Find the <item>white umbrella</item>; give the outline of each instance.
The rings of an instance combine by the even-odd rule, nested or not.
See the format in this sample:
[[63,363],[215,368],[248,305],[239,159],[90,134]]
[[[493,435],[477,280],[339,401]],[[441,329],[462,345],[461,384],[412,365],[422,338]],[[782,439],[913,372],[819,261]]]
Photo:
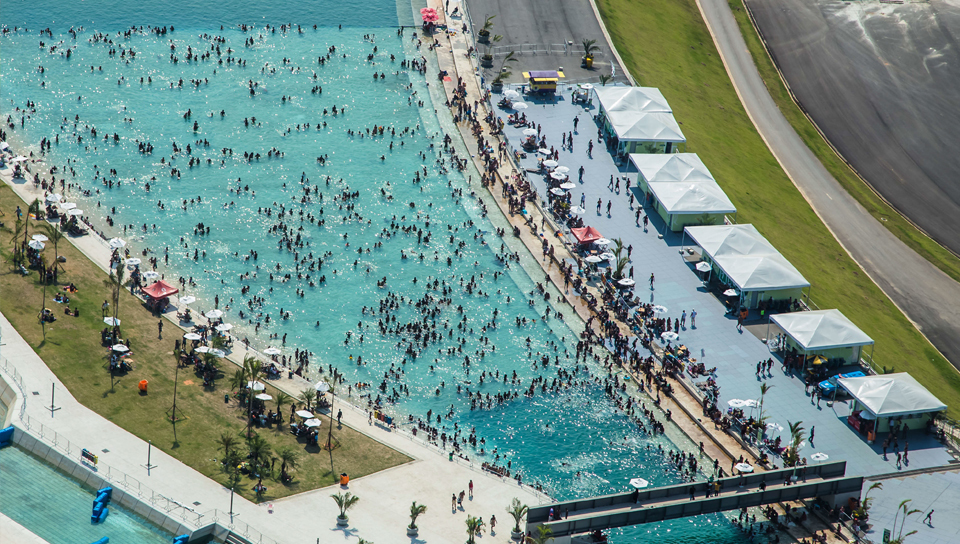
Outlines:
[[184,334],[183,337],[188,340],[194,341],[198,341],[202,339],[201,335],[200,335],[196,333],[191,332]]
[[613,260],[616,256],[611,252],[607,251],[607,252],[602,253],[599,255],[602,259],[607,260]]
[[200,346],[195,349],[196,352],[201,353],[209,353],[211,350],[211,348],[207,346]]
[[549,149],[545,148],[539,148],[537,152],[543,155],[549,155],[552,153]]
[[666,307],[661,305],[656,305],[652,307],[652,308],[655,313],[665,313],[668,311]]
[[677,341],[679,339],[679,335],[675,332],[671,331],[666,331],[661,334],[661,338],[666,341],[669,342]]
[[76,208],[78,206],[74,203],[70,202],[65,202],[67,203],[61,203],[60,205],[61,209],[68,210]]
[[108,246],[112,249],[120,249],[126,246],[126,241],[120,238],[113,238],[108,241]]
[[226,354],[224,351],[217,349],[212,348],[207,352],[210,354],[216,357],[221,358],[226,356]]
[[564,190],[559,188],[553,188],[548,191],[552,194],[559,196],[566,194]]
[[702,262],[697,263],[696,268],[698,271],[703,272],[709,272],[712,268],[710,264],[704,261],[700,261]]
[[31,237],[31,239],[42,242],[48,241],[48,239],[45,235],[41,234],[36,234]]
[[307,419],[303,424],[307,427],[317,427],[321,426],[321,420],[314,418],[310,419]]
[[586,90],[591,90],[595,87],[591,84],[589,83],[585,83],[580,85],[580,88]]
[[739,399],[732,399],[727,402],[727,404],[732,408],[743,408],[745,405],[743,400]]
[[320,382],[316,383],[314,387],[317,392],[323,393],[328,392],[330,388],[328,384],[327,383],[323,381],[318,381]]
[[62,196],[58,194],[50,194],[45,197],[45,201],[55,203],[62,201]]
[[272,356],[274,355],[278,355],[282,353],[280,349],[272,347],[268,347],[262,352],[266,355]]
[[550,173],[550,178],[556,180],[563,180],[567,178],[567,176],[563,174],[558,173],[554,171]]
[[125,260],[125,264],[129,266],[137,266],[141,264],[141,259],[137,258],[129,258]]
[[13,163],[27,161],[28,159],[27,157],[20,155],[21,156],[17,156],[9,161],[9,162]]
[[565,174],[569,172],[569,167],[563,166],[558,166],[555,170],[555,172],[563,174]]
[[521,110],[526,109],[529,107],[527,103],[521,102],[514,102],[512,105],[512,109],[517,110]]
[[129,347],[123,344],[115,344],[117,345],[113,345],[111,349],[114,351],[121,352],[125,352],[129,351]]
[[300,410],[294,413],[300,417],[309,419],[314,417],[314,415],[312,412],[305,410]]
[[39,251],[40,250],[44,249],[45,246],[44,246],[43,242],[36,240],[30,240],[27,244],[29,247]]
[[650,483],[646,480],[641,478],[634,478],[629,481],[629,483],[633,488],[639,489],[647,487]]
[[527,128],[522,131],[523,136],[537,136],[538,134],[537,130],[532,128]]
[[265,385],[262,383],[258,381],[248,381],[247,383],[247,387],[255,391],[262,391],[265,389]]
[[766,426],[767,430],[779,432],[783,430],[782,426],[774,422],[770,423],[769,422]]
[[222,317],[223,316],[223,312],[217,309],[205,313],[204,316],[209,319],[218,319]]
[[807,445],[806,441],[802,441],[797,445],[796,450],[798,451],[802,449]]
[[68,211],[68,215],[75,216],[80,216],[84,213],[81,209],[75,208]]
[[113,326],[119,326],[122,320],[116,319],[113,317],[106,317],[102,320],[108,325]]
[[757,400],[753,399],[748,399],[743,401],[745,407],[757,407],[759,404]]
[[585,213],[586,213],[586,209],[582,207],[578,206],[575,206],[570,209],[570,213],[574,214],[575,215],[581,215]]
[[508,89],[503,91],[502,95],[507,98],[512,99],[520,98],[521,94],[517,91],[513,89]]
[[194,296],[185,296],[179,298],[179,302],[182,304],[187,305],[191,304],[197,300]]
[[731,288],[724,291],[723,294],[726,296],[737,296],[738,294],[736,290]]
[[747,463],[738,463],[733,467],[740,472],[748,473],[754,471],[754,467],[753,467]]
[[816,461],[825,461],[830,457],[826,454],[821,452],[817,452],[819,453],[815,453],[810,456],[811,460]]
[[148,280],[151,280],[156,279],[160,277],[160,274],[158,272],[150,270],[151,271],[146,271],[143,273],[143,277]]
[[599,263],[604,261],[605,260],[600,257],[595,255],[591,255],[583,259],[587,262],[592,263]]
[[553,168],[557,167],[559,163],[557,161],[550,159],[546,160],[544,160],[542,164],[546,167],[549,168]]
[[9,148],[9,144],[6,142],[0,142],[0,150],[5,150]]
[[271,395],[265,393],[261,393],[256,395],[255,398],[262,401],[267,401],[272,399]]
[[217,330],[221,332],[225,332],[231,330],[233,327],[233,325],[229,323],[222,323],[216,327],[216,331]]
[[861,411],[859,415],[860,419],[867,420],[875,420],[876,418],[877,417],[873,414],[865,411]]
[[560,184],[560,186],[559,186],[561,189],[570,190],[576,187],[576,184],[572,182],[567,182]]
[[625,287],[630,287],[635,285],[637,283],[631,278],[624,278],[620,280],[619,279],[618,284]]
[[610,240],[605,238],[601,238],[597,240],[593,242],[593,243],[597,245],[602,246],[610,245],[613,242]]

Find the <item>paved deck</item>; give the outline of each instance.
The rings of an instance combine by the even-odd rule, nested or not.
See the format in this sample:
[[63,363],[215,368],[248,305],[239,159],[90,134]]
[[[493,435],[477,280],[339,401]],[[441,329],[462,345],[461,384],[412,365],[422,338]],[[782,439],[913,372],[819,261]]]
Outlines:
[[[881,542],[884,527],[892,530],[894,518],[897,517],[899,526],[903,516],[902,512],[897,516],[897,508],[903,500],[910,499],[909,509],[918,509],[922,511],[908,518],[903,528],[903,535],[917,529],[918,534],[910,538],[909,542],[921,542],[927,544],[952,544],[960,541],[960,518],[954,514],[960,509],[960,472],[946,472],[948,473],[926,474],[900,479],[884,480],[882,489],[875,490],[869,494],[876,499],[870,513],[870,521],[873,526],[866,536],[876,542]],[[932,524],[924,524],[924,519],[931,509],[937,510],[932,517]],[[870,487],[871,482],[864,482],[864,490]]]
[[47,544],[47,541],[41,538],[18,523],[6,516],[0,513],[0,533],[4,542],[15,544]]

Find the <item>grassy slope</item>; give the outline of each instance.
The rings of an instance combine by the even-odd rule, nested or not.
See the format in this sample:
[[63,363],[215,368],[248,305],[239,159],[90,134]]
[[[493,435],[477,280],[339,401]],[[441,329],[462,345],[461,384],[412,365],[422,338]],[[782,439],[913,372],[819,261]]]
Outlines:
[[626,66],[642,85],[659,87],[671,105],[688,141],[686,150],[700,155],[739,210],[738,222],[754,224],[813,284],[812,298],[822,308],[838,308],[876,340],[876,364],[909,372],[951,407],[951,414],[960,414],[960,376],[880,290],[845,253],[787,177],[754,128],[737,97],[694,0],[596,0],[604,22]]
[[[242,448],[245,417],[236,399],[224,404],[223,395],[231,393],[228,376],[218,380],[215,389],[207,390],[191,368],[180,369],[177,406],[187,418],[177,424],[175,442],[172,425],[164,416],[172,404],[175,366],[172,353],[174,340],[179,337],[179,330],[169,323],[164,324],[164,341],[157,338],[157,321],[127,289],[119,305],[124,336],[130,337],[135,370],[112,382],[106,364],[106,349],[100,345],[99,331],[103,328],[100,306],[104,298],[109,298],[109,290],[103,286],[104,273],[65,240],[59,246],[60,254],[67,257],[66,272],[59,277],[62,284],[72,282],[79,287],[79,293],[71,296],[71,308],[80,307],[80,318],[62,315],[63,306],[52,301],[56,288],[48,285],[46,306],[57,312],[58,320],[46,326],[46,339],[36,319],[43,296],[35,270],[25,278],[13,272],[10,263],[10,212],[23,203],[6,185],[0,185],[0,208],[8,212],[3,219],[8,226],[0,230],[0,300],[3,313],[80,402],[126,430],[162,449],[198,471],[223,484],[228,480],[214,460],[220,457],[217,440],[221,433],[233,434]],[[293,472],[295,483],[287,486],[264,479],[268,489],[265,499],[277,498],[333,484],[343,471],[355,478],[409,461],[408,457],[344,425],[333,433],[342,445],[333,454],[298,442],[291,434],[270,429],[260,429],[258,433],[270,442],[274,453],[281,447],[292,447],[299,453],[301,467]],[[252,488],[257,480],[245,479],[237,490],[248,498],[253,498]],[[142,379],[149,380],[149,395],[138,395],[137,383]],[[225,360],[220,367],[231,377],[236,367]],[[50,243],[44,251],[48,259],[53,259],[53,247]],[[321,444],[326,437],[327,422],[324,418]],[[269,386],[267,392],[276,398],[276,390]],[[285,419],[289,414],[289,403],[283,410]],[[268,402],[268,408],[276,408],[275,402]]]

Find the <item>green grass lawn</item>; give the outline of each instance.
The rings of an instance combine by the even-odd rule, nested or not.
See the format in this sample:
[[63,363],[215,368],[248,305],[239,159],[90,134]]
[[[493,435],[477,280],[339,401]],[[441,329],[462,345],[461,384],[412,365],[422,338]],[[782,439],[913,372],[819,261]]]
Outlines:
[[[908,371],[950,407],[951,416],[960,415],[960,375],[846,254],[782,170],[755,129],[739,101],[694,0],[597,0],[597,5],[621,58],[640,85],[659,87],[671,105],[688,141],[685,151],[698,153],[738,209],[738,222],[754,224],[812,283],[812,298],[820,308],[838,308],[876,341],[875,363],[889,370]],[[809,142],[811,134],[800,132]]]
[[[185,418],[176,423],[176,435],[167,415],[172,405],[176,364],[173,355],[174,340],[180,337],[180,330],[166,322],[163,341],[157,338],[157,319],[126,289],[118,309],[124,336],[130,340],[134,370],[128,374],[111,379],[106,360],[107,348],[100,345],[101,303],[111,295],[103,283],[104,273],[65,240],[59,244],[59,252],[66,257],[65,272],[59,279],[61,284],[73,282],[80,290],[70,297],[70,308],[80,308],[80,317],[65,317],[62,305],[51,300],[59,287],[47,286],[45,305],[55,311],[58,319],[41,330],[37,317],[44,296],[36,270],[24,277],[14,272],[11,262],[11,211],[24,203],[4,184],[0,188],[0,209],[7,211],[5,228],[0,230],[0,290],[3,314],[80,402],[111,421],[209,477],[225,485],[230,478],[220,470],[219,439],[222,433],[234,436],[239,448],[243,449],[246,418],[229,385],[236,366],[228,361],[220,362],[224,375],[211,390],[203,387],[203,380],[189,368],[180,369],[177,406]],[[305,444],[281,429],[258,429],[259,435],[268,441],[275,457],[280,449],[290,447],[297,451],[300,465],[293,473],[293,481],[287,485],[264,477],[268,489],[264,501],[334,484],[342,471],[356,478],[410,461],[409,457],[345,425],[332,431],[341,444],[331,452]],[[255,480],[245,476],[236,491],[253,500]],[[148,395],[139,394],[137,384],[142,379],[149,380]],[[55,257],[52,243],[43,251],[50,261]],[[325,442],[328,420],[324,419],[320,443]],[[274,465],[274,475],[279,479],[280,461]],[[277,391],[268,385],[267,392],[277,398]],[[287,420],[290,412],[288,404],[282,411]],[[268,401],[268,408],[276,409],[275,401]]]

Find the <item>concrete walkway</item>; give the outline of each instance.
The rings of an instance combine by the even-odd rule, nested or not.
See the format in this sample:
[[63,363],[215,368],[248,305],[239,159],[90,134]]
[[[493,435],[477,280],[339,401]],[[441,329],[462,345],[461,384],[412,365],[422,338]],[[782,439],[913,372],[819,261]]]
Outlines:
[[727,2],[723,0],[698,0],[698,5],[741,101],[759,133],[784,170],[839,242],[871,278],[955,367],[960,368],[960,285],[911,249],[875,219],[852,197],[839,184],[799,137],[775,104],[759,74]]
[[41,538],[18,523],[6,516],[0,513],[0,534],[5,542],[13,544],[47,544],[47,541]]

